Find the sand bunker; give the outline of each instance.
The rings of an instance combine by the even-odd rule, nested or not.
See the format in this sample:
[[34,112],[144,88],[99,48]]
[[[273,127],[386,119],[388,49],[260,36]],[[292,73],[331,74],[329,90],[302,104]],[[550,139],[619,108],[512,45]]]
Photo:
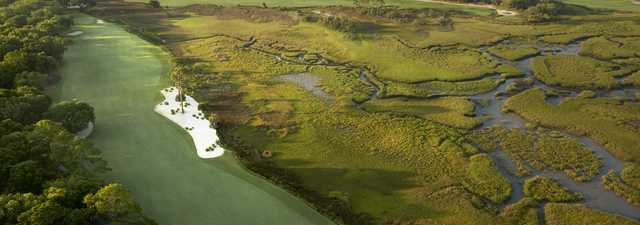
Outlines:
[[219,138],[215,129],[211,127],[210,121],[205,117],[203,112],[198,109],[198,102],[193,98],[187,95],[184,104],[184,112],[180,112],[180,102],[176,101],[176,97],[178,94],[178,89],[174,87],[170,87],[160,91],[165,98],[164,101],[155,107],[155,111],[177,124],[187,131],[191,136],[195,144],[198,156],[205,159],[218,157],[222,156],[225,150],[218,144]]
[[94,124],[93,122],[89,122],[87,125],[87,127],[81,131],[77,132],[76,135],[77,136],[83,139],[84,139],[90,136],[94,129]]
[[83,31],[72,31],[74,32],[67,33],[66,36],[76,36],[80,35],[84,33]]

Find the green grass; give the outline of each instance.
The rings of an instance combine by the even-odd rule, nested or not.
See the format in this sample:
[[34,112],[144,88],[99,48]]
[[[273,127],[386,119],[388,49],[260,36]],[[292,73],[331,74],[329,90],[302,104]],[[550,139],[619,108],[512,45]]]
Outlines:
[[623,198],[628,202],[635,205],[640,206],[640,165],[630,163],[625,165],[622,171],[618,174],[614,171],[610,171],[605,175],[603,177],[602,182],[606,189],[613,191],[619,196]]
[[624,217],[591,209],[579,204],[553,203],[549,203],[544,206],[545,223],[549,225],[568,225],[587,224],[610,225],[636,225],[640,224],[638,221]]
[[625,77],[624,83],[630,85],[637,86],[635,87],[640,87],[640,72],[637,72],[631,75],[626,78]]
[[539,202],[534,199],[526,197],[524,197],[517,202],[506,206],[501,213],[500,216],[508,219],[509,224],[526,225],[536,225],[540,224],[540,219],[545,219],[538,216],[539,206]]
[[629,69],[620,69],[614,64],[585,57],[565,55],[557,55],[553,56],[543,56],[534,58],[531,62],[531,66],[534,71],[535,77],[548,85],[558,86],[570,88],[603,88],[607,89],[619,86],[619,84],[615,78],[626,75],[633,71]]
[[201,225],[205,221],[214,221],[218,224],[251,224],[262,223],[285,224],[332,224],[329,220],[316,212],[299,199],[245,170],[232,155],[225,153],[224,157],[212,160],[203,160],[197,156],[191,137],[181,128],[152,110],[161,100],[160,90],[170,85],[168,74],[171,66],[170,56],[161,49],[146,42],[111,23],[97,24],[95,18],[81,15],[76,21],[76,29],[83,31],[82,35],[72,38],[73,42],[65,53],[63,66],[57,73],[62,75],[62,79],[49,91],[55,99],[77,99],[95,106],[96,127],[90,138],[102,152],[111,169],[106,175],[108,180],[122,183],[128,187],[147,215],[161,224]]
[[640,164],[626,164],[621,172],[621,177],[624,182],[633,187],[637,189],[640,189]]
[[[601,160],[588,149],[581,145],[576,140],[562,136],[552,136],[543,130],[539,132],[527,131],[509,130],[502,128],[494,128],[494,134],[502,150],[510,156],[514,162],[518,170],[518,175],[527,175],[531,173],[533,169],[537,170],[552,169],[563,172],[573,179],[581,182],[591,180],[597,173],[602,164]],[[485,137],[484,139],[492,139]]]
[[523,185],[524,193],[527,196],[540,201],[553,202],[574,202],[580,200],[581,198],[579,194],[572,193],[572,192],[565,188],[555,180],[546,177],[538,176],[534,176],[534,177],[527,179]]
[[640,39],[636,38],[613,38],[595,37],[597,38],[592,38],[580,44],[581,49],[579,54],[605,60],[624,58],[640,57]]
[[414,84],[410,84],[395,82],[386,82],[385,88],[383,94],[385,96],[398,96],[421,97],[446,96],[468,96],[488,92],[498,87],[503,81],[502,79],[488,78],[484,78],[479,80],[455,82],[436,81]]
[[508,180],[502,176],[488,155],[484,154],[478,154],[470,157],[470,163],[468,169],[468,173],[469,179],[465,184],[471,191],[492,201],[492,202],[499,203],[506,201],[511,195],[512,188]]
[[528,57],[534,56],[539,54],[539,49],[532,47],[521,46],[505,45],[497,45],[488,49],[488,52],[501,58],[508,59],[506,60],[516,61]]
[[380,99],[369,101],[362,105],[365,110],[375,112],[382,112],[394,114],[415,116],[436,122],[454,127],[469,129],[473,128],[481,124],[480,120],[472,117],[475,108],[473,103],[464,98],[450,97],[441,98],[426,100],[390,99]]
[[605,9],[623,11],[640,12],[640,5],[631,3],[631,0],[608,0],[604,1],[600,0],[562,0],[562,2],[579,5],[597,9]]
[[567,34],[547,35],[540,38],[543,42],[551,44],[568,44],[572,42],[582,38],[589,37],[589,35],[582,33],[569,33]]
[[530,89],[508,99],[503,108],[508,111],[514,112],[531,122],[547,127],[558,128],[577,135],[586,135],[605,147],[610,152],[619,159],[630,161],[640,161],[640,153],[637,130],[633,122],[640,120],[639,104],[635,102],[620,102],[614,99],[602,98],[589,99],[569,98],[557,105],[551,105],[545,102],[546,97],[544,91],[540,89]]

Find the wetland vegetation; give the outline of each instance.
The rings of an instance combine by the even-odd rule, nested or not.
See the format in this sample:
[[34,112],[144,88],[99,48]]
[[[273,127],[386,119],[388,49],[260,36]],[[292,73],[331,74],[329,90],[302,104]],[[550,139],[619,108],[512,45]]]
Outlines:
[[[1,116],[27,125],[21,132],[35,132],[48,123],[75,133],[88,123],[96,123],[95,144],[106,151],[105,158],[114,169],[105,177],[124,184],[105,184],[102,190],[91,190],[82,203],[92,205],[109,195],[123,195],[122,207],[140,209],[127,194],[133,195],[147,213],[160,224],[236,223],[301,224],[640,224],[640,90],[640,7],[621,0],[604,7],[596,1],[566,0],[463,1],[469,5],[407,0],[259,1],[196,0],[176,1],[100,0],[80,11],[105,21],[108,25],[97,25],[93,19],[68,8],[59,11],[76,17],[76,29],[68,18],[62,32],[83,31],[58,42],[70,48],[63,62],[60,49],[51,47],[53,63],[14,64],[23,55],[10,46],[15,40],[1,35],[2,72],[11,71],[11,79],[3,79]],[[199,102],[199,107],[218,130],[225,156],[201,161],[184,138],[187,131],[159,125],[145,132],[145,127],[166,122],[149,114],[164,84],[176,86]],[[42,93],[44,78],[62,61],[62,86],[52,92],[65,101],[54,104]],[[27,187],[18,175],[34,166],[32,161],[16,162],[0,172],[17,175],[9,181]],[[6,24],[23,24],[10,5],[0,16],[8,18]],[[54,196],[53,190],[30,189],[38,195]],[[21,4],[29,0],[1,1],[0,5]],[[145,146],[137,144],[136,139],[158,140]],[[156,46],[131,37],[116,25]],[[119,123],[101,123],[101,116]],[[7,135],[0,140],[14,140],[18,135]],[[137,99],[146,103],[132,104],[126,99]],[[91,105],[72,99],[76,94]],[[101,207],[90,209],[100,218]],[[243,211],[265,216],[243,216]],[[43,118],[56,122],[33,123]],[[128,52],[126,44],[139,46]],[[15,69],[22,65],[38,70]],[[167,83],[156,81],[166,74]],[[97,65],[87,69],[81,62]],[[115,98],[121,107],[111,107]],[[169,193],[182,192],[176,199]],[[16,143],[0,150],[16,148]],[[101,56],[115,59],[100,61]],[[145,191],[151,185],[158,190]]]

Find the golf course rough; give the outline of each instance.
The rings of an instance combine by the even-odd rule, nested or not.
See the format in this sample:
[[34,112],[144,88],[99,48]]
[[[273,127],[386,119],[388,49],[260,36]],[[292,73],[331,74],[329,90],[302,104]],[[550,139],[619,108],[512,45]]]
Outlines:
[[94,132],[89,139],[101,149],[112,170],[105,174],[107,180],[122,183],[128,187],[147,215],[163,225],[242,224],[333,224],[330,220],[317,213],[303,202],[270,183],[247,172],[229,153],[213,160],[201,160],[195,153],[193,144],[185,131],[153,111],[155,105],[162,100],[158,90],[168,86],[169,56],[159,48],[149,44],[111,23],[98,24],[96,18],[78,15],[74,29],[84,33],[72,38],[73,43],[65,53],[64,65],[58,73],[64,78],[48,91],[57,100],[77,99],[94,105],[97,119]]

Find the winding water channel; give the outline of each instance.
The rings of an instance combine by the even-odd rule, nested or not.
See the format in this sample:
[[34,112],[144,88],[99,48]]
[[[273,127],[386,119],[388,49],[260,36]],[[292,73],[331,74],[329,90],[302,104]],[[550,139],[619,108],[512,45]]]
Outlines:
[[[561,171],[546,170],[542,171],[534,171],[533,175],[541,175],[555,179],[565,187],[572,191],[583,195],[585,205],[602,211],[615,213],[640,220],[640,207],[631,204],[611,191],[607,191],[602,184],[602,176],[611,170],[618,172],[622,170],[624,162],[615,158],[603,147],[587,137],[581,137],[565,134],[574,138],[600,158],[603,164],[595,178],[588,182],[575,182]],[[473,101],[489,103],[476,109],[476,114],[485,116],[481,130],[494,126],[498,126],[513,129],[525,129],[526,121],[512,113],[504,113],[500,110],[507,98],[500,93],[505,93],[506,87],[519,78],[511,78],[502,83],[496,90],[471,97]],[[506,204],[514,203],[523,197],[522,184],[528,177],[519,177],[515,175],[516,171],[514,164],[505,153],[499,149],[491,155],[501,171],[512,185],[513,191],[511,198]],[[541,54],[556,54],[577,55],[580,49],[578,41],[565,46],[557,45],[546,45],[540,48],[554,49],[552,50]],[[549,87],[537,80],[532,86],[547,90],[553,89],[561,95],[547,99],[548,103],[556,105],[567,97],[577,96],[576,90],[560,90]],[[598,96],[607,97],[622,97],[633,96],[632,92],[639,91],[633,88],[619,88],[614,90],[598,91]],[[533,57],[529,57],[512,63],[525,74],[525,78],[534,78],[529,62]],[[509,63],[508,61],[491,55],[494,60],[503,63]]]
[[94,105],[97,119],[94,133],[89,137],[103,152],[103,156],[112,170],[105,175],[107,180],[125,184],[132,192],[143,208],[145,213],[162,225],[255,224],[332,224],[332,222],[309,207],[304,202],[270,183],[248,172],[229,153],[219,158],[208,160],[198,158],[191,139],[184,130],[153,111],[155,105],[162,100],[159,90],[170,85],[167,74],[170,68],[170,57],[158,47],[154,46],[110,23],[98,23],[94,17],[78,16],[74,30],[83,32],[71,38],[74,42],[65,53],[64,64],[59,72],[63,79],[48,91],[57,100],[77,99]]

